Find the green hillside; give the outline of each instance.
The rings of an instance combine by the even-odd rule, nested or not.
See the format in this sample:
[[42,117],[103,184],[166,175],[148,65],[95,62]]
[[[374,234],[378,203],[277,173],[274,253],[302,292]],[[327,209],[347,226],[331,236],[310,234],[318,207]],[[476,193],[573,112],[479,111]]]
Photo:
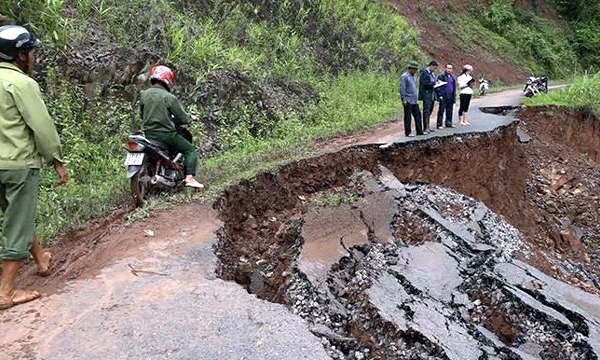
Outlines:
[[[372,126],[389,120],[401,112],[397,90],[399,73],[409,59],[424,62],[429,58],[418,48],[417,33],[390,3],[365,0],[250,0],[246,1],[88,0],[0,0],[0,24],[15,23],[30,27],[43,41],[39,67],[34,76],[42,85],[49,109],[60,131],[71,176],[70,184],[54,189],[54,173],[44,172],[38,227],[44,239],[94,216],[128,203],[127,185],[122,164],[124,139],[129,132],[138,128],[137,93],[146,86],[146,75],[152,64],[165,63],[174,69],[177,77],[174,92],[181,98],[195,119],[191,127],[202,153],[200,179],[216,191],[226,184],[252,175],[257,171],[310,153],[310,142]],[[500,51],[520,45],[526,66],[558,73],[565,61],[579,61],[562,59],[548,63],[545,56],[538,57],[533,43],[511,39],[519,31],[500,36],[505,30],[495,29]],[[504,6],[509,2],[496,0],[488,10],[488,27],[505,26],[516,9]],[[546,21],[536,20],[532,33],[536,36],[549,29]],[[563,49],[568,54],[581,53],[581,44],[576,48]],[[594,64],[595,57],[582,58],[582,64]],[[541,49],[552,52],[557,41]],[[567,6],[556,0],[556,6]]]

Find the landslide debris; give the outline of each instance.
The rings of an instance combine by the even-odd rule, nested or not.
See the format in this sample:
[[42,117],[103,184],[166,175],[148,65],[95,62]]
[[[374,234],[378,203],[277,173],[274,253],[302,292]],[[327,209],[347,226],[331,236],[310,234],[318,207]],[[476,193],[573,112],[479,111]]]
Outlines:
[[[275,173],[262,173],[252,180],[228,188],[217,204],[224,222],[217,250],[220,277],[236,281],[261,298],[283,303],[310,323],[333,359],[597,359],[600,348],[600,305],[596,287],[598,272],[597,249],[597,185],[600,174],[595,158],[597,120],[590,115],[575,115],[555,109],[522,110],[522,121],[489,133],[395,145],[387,150],[372,146],[360,146],[283,166]],[[531,139],[522,142],[524,133]]]

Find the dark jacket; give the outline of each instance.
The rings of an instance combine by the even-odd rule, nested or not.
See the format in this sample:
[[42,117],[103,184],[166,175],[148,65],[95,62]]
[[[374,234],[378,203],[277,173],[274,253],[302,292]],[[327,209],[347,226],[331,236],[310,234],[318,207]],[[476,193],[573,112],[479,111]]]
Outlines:
[[427,99],[435,100],[436,96],[434,94],[434,86],[436,79],[435,73],[431,72],[428,67],[424,67],[420,70],[419,91],[418,100],[422,100]]
[[[446,101],[455,102],[457,86],[456,79],[453,74],[449,74],[445,71],[441,71],[443,72],[436,78],[440,81],[446,82],[447,84],[441,86],[436,88],[436,93],[438,97],[442,97]],[[451,83],[449,80],[450,76],[452,79]],[[452,82],[453,86],[450,86]]]
[[176,132],[176,125],[183,125],[189,123],[189,116],[183,109],[182,105],[176,97],[159,84],[156,84],[151,87],[141,92],[140,100],[141,104],[142,125],[142,129],[145,134],[152,133],[163,133]]

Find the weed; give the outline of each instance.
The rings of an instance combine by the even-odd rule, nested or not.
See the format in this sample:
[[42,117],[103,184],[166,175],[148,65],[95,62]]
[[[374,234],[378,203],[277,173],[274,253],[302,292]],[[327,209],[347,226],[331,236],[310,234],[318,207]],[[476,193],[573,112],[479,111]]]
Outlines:
[[341,193],[334,192],[332,193],[328,193],[322,194],[313,199],[313,204],[319,207],[334,208],[339,206],[342,204],[353,204],[355,200],[353,194],[345,192]]
[[[42,238],[51,238],[62,230],[127,203],[128,185],[124,175],[122,142],[129,130],[130,104],[119,98],[108,84],[108,96],[86,97],[78,86],[62,80],[55,66],[63,53],[87,41],[103,46],[113,46],[116,41],[123,49],[142,43],[153,53],[152,58],[173,63],[178,70],[189,74],[197,90],[209,78],[223,69],[243,75],[256,84],[272,84],[282,80],[307,84],[318,93],[318,102],[305,101],[300,108],[276,106],[267,110],[251,97],[234,100],[224,108],[216,107],[216,150],[201,161],[200,180],[209,185],[213,195],[229,184],[286,162],[314,154],[311,143],[374,126],[399,115],[398,72],[409,59],[424,60],[425,56],[417,46],[416,32],[388,3],[368,0],[274,0],[235,2],[220,0],[205,2],[158,0],[147,1],[87,0],[60,0],[24,1],[0,0],[0,14],[9,21],[29,26],[43,38],[46,61],[44,68],[44,97],[59,130],[71,179],[70,184],[57,188],[53,186],[55,176],[50,168],[42,171],[38,228]],[[544,69],[559,73],[578,63],[568,39],[543,19],[512,13],[507,0],[493,0],[493,6],[482,21],[459,15],[443,18],[426,5],[418,5],[431,21],[447,27],[465,43],[483,43],[486,48],[495,49],[509,60],[526,64],[532,72]],[[536,97],[530,101],[582,104],[590,99],[597,104],[598,82],[595,77],[563,94]],[[131,215],[132,219],[143,217],[150,211],[180,201],[189,201],[197,196],[177,195],[158,199]],[[581,27],[580,52],[595,44],[593,28]],[[197,139],[204,140],[208,137],[206,124],[194,122],[190,128]],[[189,111],[197,118],[204,118],[200,104],[190,104]],[[339,194],[330,196],[326,203],[343,203],[351,198]]]

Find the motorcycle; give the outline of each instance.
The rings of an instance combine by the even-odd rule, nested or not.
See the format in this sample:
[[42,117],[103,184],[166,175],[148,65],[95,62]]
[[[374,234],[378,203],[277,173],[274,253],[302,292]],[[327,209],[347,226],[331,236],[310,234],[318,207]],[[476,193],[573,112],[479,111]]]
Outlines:
[[[178,190],[184,187],[184,171],[183,162],[184,158],[182,154],[178,153],[173,156],[169,156],[168,146],[162,142],[148,139],[140,133],[128,135],[127,150],[128,152],[125,159],[124,164],[127,168],[127,177],[130,181],[130,191],[133,199],[136,206],[142,206],[146,200],[153,196],[158,195],[161,191],[168,190]],[[181,128],[180,132],[190,143],[192,139],[191,133],[187,129]]]
[[547,94],[548,90],[548,79],[547,75],[542,77],[529,77],[524,87],[523,92],[526,97],[532,97],[542,92]]
[[488,80],[487,80],[483,78],[479,79],[479,96],[484,96],[487,92],[489,88],[489,84]]

